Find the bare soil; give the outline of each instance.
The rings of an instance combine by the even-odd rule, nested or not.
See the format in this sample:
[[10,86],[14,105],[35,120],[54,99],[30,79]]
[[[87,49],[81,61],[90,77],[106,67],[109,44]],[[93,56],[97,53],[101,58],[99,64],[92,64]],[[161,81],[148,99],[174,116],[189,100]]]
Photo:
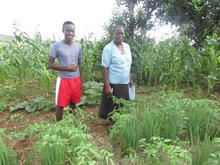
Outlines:
[[[90,116],[90,119],[92,115],[94,117],[90,120],[87,120],[86,123],[88,125],[90,132],[89,132],[93,137],[93,141],[92,143],[97,146],[101,149],[104,149],[114,153],[114,163],[117,165],[123,164],[120,159],[120,155],[118,149],[120,148],[116,145],[113,145],[110,140],[109,138],[109,134],[110,128],[112,124],[107,120],[100,119],[98,116],[98,105],[93,105],[95,106],[89,106],[84,109],[86,115]],[[48,112],[32,113],[28,113],[24,110],[16,110],[18,111],[12,113],[8,110],[4,110],[4,111],[0,113],[0,128],[4,128],[6,134],[10,134],[9,133],[14,131],[19,132],[24,131],[28,126],[33,125],[36,123],[38,123],[43,120],[53,122],[55,122],[55,111]],[[34,145],[36,142],[34,138],[30,138],[26,137],[24,140],[14,139],[5,139],[7,146],[12,147],[15,152],[16,152],[19,163],[19,165],[23,165],[25,164],[25,160],[32,150]],[[13,121],[11,120],[11,116],[15,114],[19,114],[23,116],[23,119],[18,121]]]
[[[0,128],[4,128],[6,134],[10,134],[9,133],[14,131],[19,132],[24,131],[28,126],[33,125],[36,123],[38,123],[43,120],[46,120],[51,122],[55,122],[54,113],[55,112],[50,112],[44,113],[44,112],[33,114],[35,113],[27,113],[27,112],[23,110],[19,110],[13,113],[8,110],[4,110],[4,111],[0,113]],[[16,152],[19,163],[19,165],[23,165],[26,157],[31,152],[35,142],[34,138],[25,138],[24,140],[12,139],[5,139],[7,146],[12,147],[15,152]],[[19,114],[23,116],[23,119],[18,121],[13,121],[11,120],[11,116],[15,114]]]

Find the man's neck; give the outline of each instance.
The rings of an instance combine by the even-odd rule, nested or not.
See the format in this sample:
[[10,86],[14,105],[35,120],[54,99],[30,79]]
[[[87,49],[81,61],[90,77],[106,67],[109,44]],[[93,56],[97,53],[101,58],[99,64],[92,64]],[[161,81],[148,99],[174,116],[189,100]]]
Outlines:
[[71,45],[75,42],[73,40],[69,41],[64,39],[64,42],[69,45]]

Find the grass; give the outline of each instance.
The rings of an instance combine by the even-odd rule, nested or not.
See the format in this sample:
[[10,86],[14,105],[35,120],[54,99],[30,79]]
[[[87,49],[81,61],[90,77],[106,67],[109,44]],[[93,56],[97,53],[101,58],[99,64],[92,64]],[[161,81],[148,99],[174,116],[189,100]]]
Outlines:
[[[213,101],[206,99],[193,100],[183,98],[183,94],[179,92],[170,91],[166,92],[161,92],[155,93],[148,97],[147,101],[144,99],[138,99],[133,102],[123,102],[124,106],[114,112],[112,117],[115,122],[110,132],[110,136],[113,142],[121,144],[121,147],[126,150],[130,148],[139,151],[138,143],[142,139],[144,139],[148,145],[146,147],[146,153],[149,148],[149,146],[152,142],[152,138],[157,137],[164,139],[169,139],[170,143],[166,145],[175,145],[175,141],[183,141],[190,142],[192,152],[189,152],[190,148],[187,148],[187,154],[190,154],[193,164],[201,164],[201,162],[205,162],[212,161],[211,154],[216,152],[219,150],[210,150],[209,146],[213,143],[211,139],[219,136],[219,125],[217,124],[219,120],[215,117],[220,115],[219,104],[217,101]],[[157,143],[153,145],[158,145],[162,143]],[[165,145],[164,147],[169,150]],[[174,146],[173,150],[176,150]],[[174,152],[172,156],[175,156]],[[158,157],[157,159],[162,160]]]
[[3,130],[0,130],[0,165],[16,165],[18,164],[18,160],[17,160],[15,152],[5,144],[3,136],[4,134]]

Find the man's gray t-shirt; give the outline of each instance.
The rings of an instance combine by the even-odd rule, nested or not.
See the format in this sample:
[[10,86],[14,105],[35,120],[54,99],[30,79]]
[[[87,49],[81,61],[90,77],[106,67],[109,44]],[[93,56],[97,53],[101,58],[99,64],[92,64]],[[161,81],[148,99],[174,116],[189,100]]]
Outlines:
[[[69,45],[67,44],[63,41],[59,41],[55,43],[54,43],[51,48],[50,52],[50,56],[58,59],[59,65],[63,66],[67,66],[71,64],[76,64],[74,65],[78,66],[78,60],[81,59],[82,59],[82,51],[81,47],[78,43],[74,42],[73,45]],[[59,76],[61,78],[75,78],[80,76],[79,68],[78,67],[76,72],[64,71],[59,71],[58,77]]]

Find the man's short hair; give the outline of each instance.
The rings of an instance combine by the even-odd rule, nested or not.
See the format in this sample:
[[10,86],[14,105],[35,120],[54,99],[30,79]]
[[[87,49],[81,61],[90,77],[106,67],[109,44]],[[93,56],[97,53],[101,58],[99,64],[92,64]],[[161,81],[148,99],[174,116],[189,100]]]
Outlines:
[[74,27],[75,30],[75,24],[73,22],[69,21],[66,21],[63,23],[62,32],[64,32],[64,29],[66,24],[72,24]]

